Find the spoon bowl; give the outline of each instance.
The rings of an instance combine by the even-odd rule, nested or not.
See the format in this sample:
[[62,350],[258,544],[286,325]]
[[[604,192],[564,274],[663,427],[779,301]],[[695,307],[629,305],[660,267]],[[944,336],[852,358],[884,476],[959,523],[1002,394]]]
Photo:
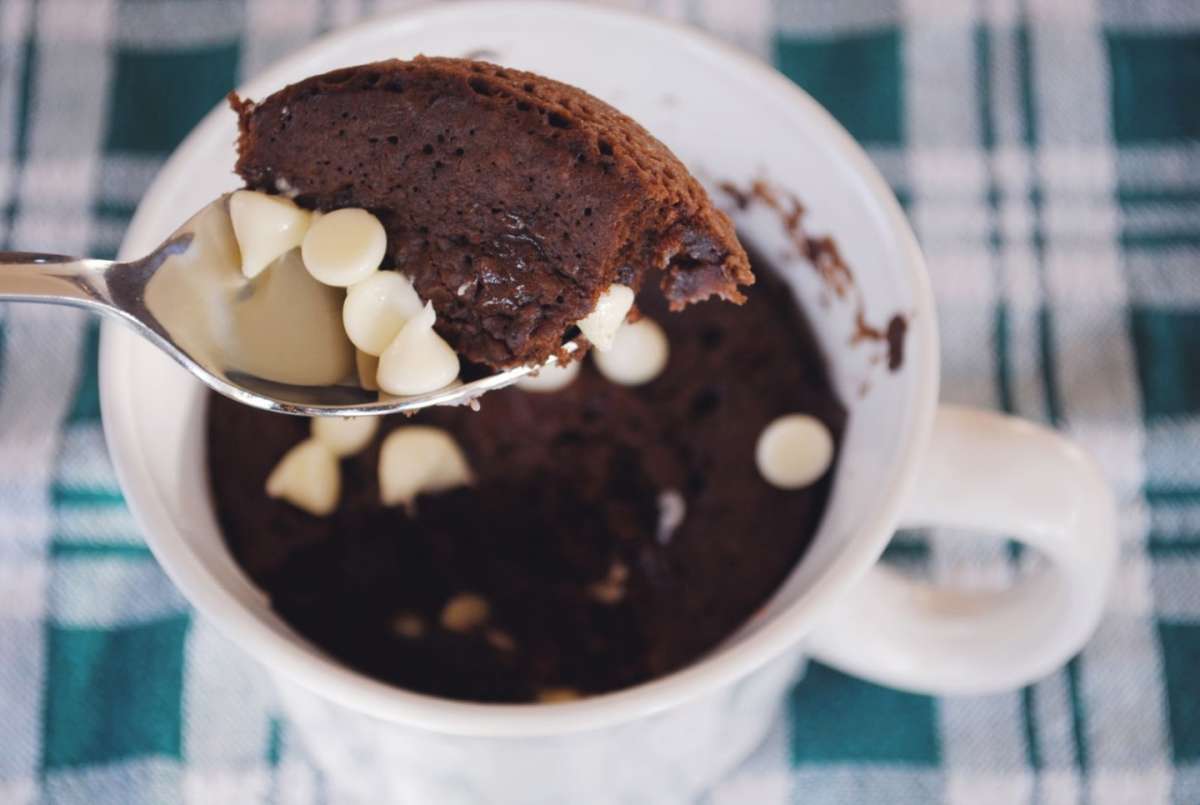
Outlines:
[[[251,280],[242,276],[228,213],[228,196],[221,196],[196,213],[144,258],[123,262],[26,252],[0,252],[0,301],[47,303],[79,307],[120,320],[163,351],[216,392],[252,407],[293,415],[341,417],[409,413],[434,405],[475,405],[481,395],[512,384],[542,367],[530,365],[511,368],[465,383],[457,381],[441,389],[411,396],[394,396],[363,388],[357,381],[353,349],[342,329],[340,314],[342,291],[313,281],[292,255],[280,258],[271,268]],[[567,355],[579,347],[573,340],[562,347]],[[543,366],[554,366],[557,358],[551,357]]]

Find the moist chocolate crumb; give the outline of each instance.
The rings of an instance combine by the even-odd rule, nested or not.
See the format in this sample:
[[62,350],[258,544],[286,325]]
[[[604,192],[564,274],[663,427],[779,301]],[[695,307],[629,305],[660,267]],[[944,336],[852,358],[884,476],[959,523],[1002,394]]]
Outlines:
[[[281,455],[308,435],[307,420],[255,410],[212,394],[206,415],[210,479],[218,520],[235,558],[295,631],[352,668],[407,689],[472,701],[533,701],[542,690],[566,688],[588,695],[633,685],[687,665],[713,648],[764,605],[803,554],[822,516],[830,488],[829,476],[800,491],[777,490],[758,475],[754,448],[761,430],[782,413],[803,412],[820,418],[839,444],[847,415],[831,386],[822,355],[788,288],[759,262],[760,282],[749,290],[746,306],[702,305],[675,317],[659,293],[645,293],[641,310],[665,328],[672,349],[664,373],[644,386],[628,387],[608,382],[587,362],[573,384],[554,394],[534,394],[511,388],[490,393],[480,413],[454,407],[421,411],[414,421],[447,429],[463,448],[478,482],[473,487],[419,497],[416,518],[379,503],[379,444],[405,417],[386,417],[369,448],[341,462],[343,498],[333,515],[321,519],[265,496],[263,482]],[[447,602],[467,591],[487,603],[486,623],[475,604],[461,632],[440,627]],[[674,500],[665,532],[663,497]]]
[[888,323],[886,334],[886,339],[888,346],[888,367],[890,371],[896,371],[903,365],[905,337],[908,325],[908,321],[906,317],[900,314],[895,314]]
[[276,193],[282,176],[297,204],[326,211],[349,206],[366,208],[382,221],[389,237],[384,266],[403,270],[437,311],[437,331],[466,359],[497,368],[544,360],[558,350],[570,326],[590,312],[600,294],[616,281],[640,290],[650,270],[661,270],[660,284],[674,311],[713,296],[738,303],[745,299],[739,287],[754,282],[749,263],[730,222],[673,154],[636,122],[582,90],[529,73],[477,61],[419,57],[411,61],[392,60],[332,71],[291,85],[256,103],[229,96],[240,123],[237,170],[248,188]]

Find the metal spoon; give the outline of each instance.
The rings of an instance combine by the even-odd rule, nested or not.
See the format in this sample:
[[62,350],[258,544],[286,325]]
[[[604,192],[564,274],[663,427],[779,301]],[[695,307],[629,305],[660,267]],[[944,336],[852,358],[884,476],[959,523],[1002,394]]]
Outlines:
[[[114,317],[154,344],[214,390],[242,404],[271,411],[304,416],[353,416],[413,412],[432,405],[472,405],[484,393],[508,386],[540,367],[521,366],[419,395],[394,397],[363,389],[354,380],[352,354],[349,374],[315,383],[280,380],[261,368],[276,365],[281,355],[280,327],[301,327],[297,335],[312,342],[314,323],[286,317],[292,305],[277,304],[278,326],[248,328],[240,325],[236,314],[255,299],[272,301],[266,285],[258,279],[246,280],[230,268],[222,239],[232,243],[226,197],[221,197],[193,216],[151,253],[138,261],[122,262],[22,252],[0,252],[0,300],[60,304],[81,308]],[[578,348],[570,341],[563,346],[568,355]],[[343,331],[331,332],[329,338],[345,338]],[[557,363],[552,356],[544,366]]]

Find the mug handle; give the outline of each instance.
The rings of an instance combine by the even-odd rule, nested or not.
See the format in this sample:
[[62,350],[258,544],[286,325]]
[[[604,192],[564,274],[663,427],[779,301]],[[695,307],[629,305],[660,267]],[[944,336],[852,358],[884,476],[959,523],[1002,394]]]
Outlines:
[[1117,555],[1115,501],[1095,462],[1074,443],[1048,429],[1010,416],[953,406],[938,409],[931,439],[902,523],[908,526],[941,526],[1003,534],[1039,550],[1048,561],[1007,591],[975,592],[947,589],[912,580],[879,564],[871,568],[860,583],[809,636],[808,651],[815,659],[855,676],[900,689],[935,695],[983,694],[1015,689],[1052,672],[1080,650],[1100,620]]

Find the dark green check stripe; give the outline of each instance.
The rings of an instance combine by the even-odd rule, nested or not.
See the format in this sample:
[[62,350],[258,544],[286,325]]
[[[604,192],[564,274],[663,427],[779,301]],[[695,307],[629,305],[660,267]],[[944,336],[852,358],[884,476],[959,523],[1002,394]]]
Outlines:
[[1077,764],[1082,774],[1086,776],[1091,766],[1086,727],[1086,710],[1082,695],[1080,675],[1081,658],[1077,656],[1069,661],[1065,669],[1068,686],[1068,690],[1071,707],[1071,717],[1072,731],[1075,743]]
[[56,484],[50,491],[56,508],[111,506],[120,507],[125,505],[124,498],[119,489],[113,488],[86,488],[65,486]]
[[[1030,173],[1032,184],[1030,198],[1033,209],[1033,220],[1031,240],[1037,274],[1040,302],[1037,316],[1039,360],[1048,419],[1056,425],[1062,422],[1062,411],[1056,374],[1056,358],[1053,348],[1053,312],[1050,307],[1045,269],[1045,252],[1046,242],[1043,220],[1043,194],[1035,160]],[[1038,143],[1038,123],[1036,113],[1033,52],[1031,40],[1032,33],[1027,18],[1027,9],[1022,7],[1022,22],[1016,30],[1016,46],[1018,54],[1019,87],[1023,137],[1030,154],[1035,153]]]
[[1152,558],[1183,557],[1191,557],[1200,558],[1200,535],[1187,538],[1167,538],[1153,535],[1146,541],[1146,550]]
[[[16,119],[10,123],[15,127],[14,152],[12,156],[13,166],[22,166],[28,155],[29,114],[35,88],[34,76],[36,71],[38,32],[36,6],[31,9],[29,27],[22,45],[22,54],[18,68],[20,72],[18,83]],[[19,213],[20,205],[20,197],[16,190],[19,185],[17,179],[18,172],[14,171],[10,180],[13,194],[5,212],[7,217],[6,236],[8,242],[4,247],[11,248],[13,227]]]
[[1195,102],[1200,84],[1200,30],[1181,28],[1177,30],[1164,29],[1151,32],[1108,31],[1105,38],[1112,75],[1112,130],[1117,143],[1157,143],[1200,139],[1200,103]]
[[865,32],[841,33],[833,38],[784,34],[775,39],[775,61],[780,70],[825,106],[859,141],[870,144],[898,144],[904,141],[904,99],[900,33],[893,28]]
[[[165,155],[175,148],[202,117],[234,87],[240,52],[238,43],[232,42],[184,48],[119,50],[115,54],[111,103],[105,147],[107,152],[147,156]],[[145,114],[144,109],[151,104],[157,112],[152,115]],[[186,86],[187,91],[179,91],[180,86]]]
[[64,541],[58,540],[51,543],[49,553],[52,558],[79,558],[83,557],[100,559],[111,558],[142,559],[150,558],[152,554],[150,550],[146,545],[138,543],[107,542],[95,541]]
[[[1182,204],[1195,204],[1200,203],[1200,170],[1194,178],[1195,185],[1183,187],[1174,186],[1149,188],[1143,187],[1132,188],[1124,187],[1117,188],[1116,199],[1121,205],[1127,208],[1135,208],[1139,205],[1171,203]],[[1200,228],[1200,220],[1193,222]]]
[[184,740],[182,710],[186,637],[190,626],[190,616],[185,613],[151,621],[124,625],[110,629],[60,626],[48,623],[43,727],[42,766],[44,771],[79,768],[143,757],[182,759]]
[[132,218],[137,206],[135,203],[121,202],[101,198],[94,207],[94,212],[97,216],[111,220],[122,221],[127,221]]
[[1043,768],[1043,760],[1036,727],[1037,721],[1034,698],[1037,690],[1032,686],[1027,686],[1020,691],[1021,701],[1021,718],[1026,751],[1026,761],[1031,769],[1036,772]]
[[[1135,352],[1142,403],[1142,412],[1145,419],[1162,428],[1200,415],[1200,375],[1197,370],[1200,353],[1200,311],[1186,309],[1168,310],[1138,305],[1128,309],[1129,330]],[[1147,494],[1171,494],[1186,498],[1187,489],[1148,490]]]
[[1168,506],[1173,505],[1200,504],[1200,487],[1180,486],[1165,487],[1154,485],[1148,485],[1144,492],[1147,502],[1153,506],[1158,505]]
[[1126,251],[1175,249],[1182,247],[1194,248],[1200,250],[1200,231],[1193,231],[1131,232],[1126,230],[1121,233],[1119,238],[1120,244]]
[[914,542],[904,543],[893,540],[888,545],[883,554],[883,561],[892,561],[908,565],[924,565],[931,558],[931,551],[929,545],[925,542]]
[[999,226],[1000,210],[1000,192],[991,158],[996,144],[994,116],[998,111],[993,108],[995,94],[992,87],[993,39],[990,28],[982,26],[976,28],[974,39],[975,49],[978,111],[981,142],[988,156],[986,200],[989,215],[988,240],[992,255],[994,280],[997,289],[993,325],[993,348],[996,354],[995,369],[995,384],[1001,410],[1011,413],[1015,410],[1011,380],[1011,361],[1009,352],[1010,330],[1010,314],[1006,293],[1006,268],[999,256],[1003,245]]
[[271,718],[269,726],[269,731],[267,745],[267,761],[273,767],[277,767],[281,759],[283,746],[283,725],[279,718]]
[[883,765],[905,768],[937,768],[942,760],[941,737],[938,728],[937,699],[886,688],[848,676],[813,661],[791,695],[789,706],[793,712],[790,745],[793,765],[811,768],[827,764]]
[[[1162,661],[1168,698],[1170,705],[1168,714],[1172,757],[1176,764],[1200,771],[1200,675],[1195,672],[1200,666],[1200,623],[1162,620],[1158,624],[1158,634],[1162,647]],[[1195,797],[1188,798],[1184,793],[1175,801],[1191,805],[1199,800]]]

